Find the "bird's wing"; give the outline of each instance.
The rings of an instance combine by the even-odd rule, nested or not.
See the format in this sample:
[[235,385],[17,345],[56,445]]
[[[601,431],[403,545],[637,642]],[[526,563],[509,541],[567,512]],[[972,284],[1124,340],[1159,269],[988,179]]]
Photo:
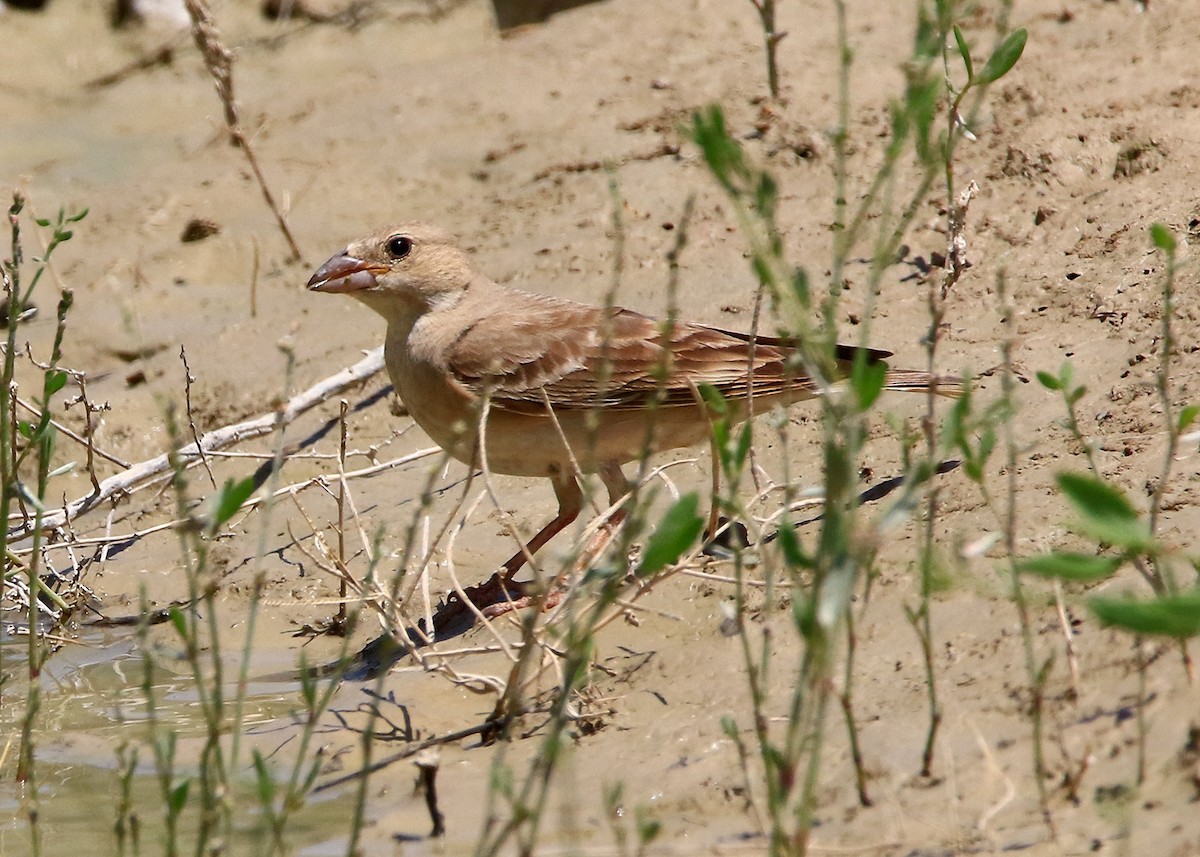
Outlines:
[[[580,408],[633,409],[655,399],[660,406],[695,404],[697,388],[710,384],[729,399],[745,398],[750,355],[750,336],[691,323],[678,323],[668,328],[655,319],[621,308],[603,309],[570,302],[512,293],[514,301],[530,301],[518,311],[484,315],[467,328],[450,348],[448,365],[458,381],[479,395],[489,395],[494,406],[522,412],[544,412],[547,400],[556,411]],[[753,395],[758,396],[809,389],[815,386],[787,359],[793,350],[785,340],[759,336],[754,347]],[[870,359],[880,359],[886,352],[869,352]]]

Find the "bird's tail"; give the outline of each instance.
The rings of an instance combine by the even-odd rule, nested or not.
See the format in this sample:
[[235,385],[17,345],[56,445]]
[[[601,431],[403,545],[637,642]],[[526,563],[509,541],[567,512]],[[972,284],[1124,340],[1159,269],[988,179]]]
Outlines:
[[937,395],[956,398],[964,394],[963,380],[955,376],[934,374],[921,370],[899,369],[889,369],[885,377],[884,389],[891,391],[905,391],[910,392],[923,391],[933,387]]

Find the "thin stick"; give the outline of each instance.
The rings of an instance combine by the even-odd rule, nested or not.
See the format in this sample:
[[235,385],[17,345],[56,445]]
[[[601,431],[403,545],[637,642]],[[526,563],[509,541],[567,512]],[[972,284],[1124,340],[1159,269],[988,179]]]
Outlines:
[[[337,499],[338,525],[337,523],[338,562],[339,568],[346,569],[345,542],[345,507],[347,491],[347,485],[345,477],[345,461],[347,442],[347,423],[346,418],[349,405],[344,397],[340,400],[339,421],[339,445],[338,466],[339,488]],[[343,576],[340,582],[340,601],[337,615],[334,625],[344,633],[346,626],[346,607],[347,579]]]
[[489,719],[480,724],[440,736],[434,736],[407,748],[397,753],[374,762],[364,768],[323,783],[312,790],[314,794],[360,779],[383,769],[396,762],[413,756],[425,749],[443,744],[456,743],[468,737],[495,730],[500,725],[497,721]]
[[[277,426],[281,429],[312,408],[375,375],[383,368],[383,349],[378,347],[357,363],[325,379],[294,397],[284,405],[282,414],[271,412],[243,422],[211,431],[202,436],[197,443],[188,444],[170,456],[185,465],[199,459],[200,453],[218,449],[271,433]],[[73,501],[57,511],[45,515],[42,520],[42,528],[52,529],[63,525],[69,518],[74,519],[107,501],[172,473],[173,465],[167,453],[131,466],[124,471],[102,481],[98,490]],[[17,539],[32,533],[32,526],[26,521],[9,532],[9,539]]]
[[191,32],[198,49],[202,55],[224,109],[225,121],[232,143],[243,151],[262,192],[292,253],[292,261],[303,262],[303,257],[278,206],[264,178],[253,150],[241,126],[237,103],[233,91],[232,66],[233,56],[223,43],[208,5],[208,0],[183,0],[192,22]]
[[250,287],[250,313],[252,318],[257,317],[257,288],[260,264],[260,258],[259,247],[257,239],[252,236],[252,250],[253,254],[252,269]]
[[1061,580],[1055,578],[1054,585],[1055,602],[1058,617],[1065,641],[1065,649],[1069,670],[1072,696],[1074,700],[1080,699],[1078,655],[1074,643],[1074,634],[1065,607]]
[[[131,467],[129,463],[94,446],[90,440],[91,430],[89,425],[87,437],[82,436],[73,431],[57,420],[51,418],[50,422],[58,431],[89,449],[89,470],[93,469],[91,465],[91,454],[94,449],[95,454],[125,468]],[[18,397],[14,397],[17,403],[35,417],[39,419],[42,417],[42,411],[34,405]],[[88,407],[84,399],[86,409]]]
[[194,418],[190,393],[195,377],[191,374],[184,347],[181,345],[180,356],[185,372],[185,405],[189,429],[194,443],[200,455],[200,459],[214,489],[218,487],[210,465],[199,441],[199,437]]

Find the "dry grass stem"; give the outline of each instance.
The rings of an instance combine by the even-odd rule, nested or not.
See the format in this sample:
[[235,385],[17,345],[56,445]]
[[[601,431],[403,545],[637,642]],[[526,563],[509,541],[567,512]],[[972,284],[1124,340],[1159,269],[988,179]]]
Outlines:
[[191,386],[195,379],[190,370],[184,347],[180,346],[180,358],[183,365],[185,385],[184,389],[185,397],[185,408],[189,430],[195,448],[198,452],[200,460],[213,488],[217,489],[218,485],[201,443],[194,419],[191,397]]
[[[383,367],[381,348],[373,351],[357,363],[338,372],[290,399],[278,412],[271,412],[245,421],[208,432],[201,437],[199,443],[188,444],[173,454],[174,458],[186,466],[197,463],[200,449],[206,452],[269,434],[289,424],[302,414],[331,398],[377,374]],[[42,519],[42,529],[53,529],[92,510],[104,502],[169,477],[173,471],[172,454],[164,454],[131,466],[124,471],[101,481],[99,490],[73,501],[56,511],[48,512]],[[30,535],[30,524],[24,523],[9,534],[10,541]]]
[[253,149],[242,127],[237,103],[234,96],[232,71],[233,55],[225,46],[214,20],[207,0],[183,0],[191,20],[191,30],[194,41],[202,55],[224,109],[225,123],[232,142],[243,151],[263,195],[292,253],[292,261],[303,262],[303,257],[287,224],[286,220],[266,182]]
[[[91,464],[91,457],[92,453],[124,468],[132,466],[126,461],[95,446],[92,442],[89,429],[87,436],[82,436],[72,430],[56,419],[51,418],[50,422],[58,432],[75,441],[88,450],[89,458],[88,470],[94,477],[94,469]],[[16,403],[36,419],[41,419],[42,411],[34,405],[19,397],[13,396]],[[98,484],[94,482],[94,488],[98,490]]]

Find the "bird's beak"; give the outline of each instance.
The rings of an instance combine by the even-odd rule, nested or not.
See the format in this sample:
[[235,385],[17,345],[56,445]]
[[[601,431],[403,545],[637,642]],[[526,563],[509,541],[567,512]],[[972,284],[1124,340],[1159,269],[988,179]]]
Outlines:
[[376,274],[382,273],[385,269],[354,257],[344,251],[332,257],[315,272],[307,284],[308,290],[327,293],[343,293],[352,292],[377,286]]

